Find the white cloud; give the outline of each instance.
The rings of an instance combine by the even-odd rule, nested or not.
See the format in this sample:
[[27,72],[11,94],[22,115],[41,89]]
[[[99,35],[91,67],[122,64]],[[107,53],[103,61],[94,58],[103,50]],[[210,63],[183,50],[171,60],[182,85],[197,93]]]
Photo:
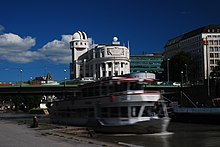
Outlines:
[[69,43],[72,37],[72,35],[62,35],[62,36],[61,40],[54,40],[46,44],[41,48],[37,50],[33,51],[29,50],[36,45],[36,39],[29,36],[23,38],[18,35],[11,33],[6,33],[1,35],[0,36],[0,60],[6,60],[10,62],[21,63],[28,63],[32,62],[36,60],[46,60],[55,64],[68,64],[71,62],[72,56],[71,51],[69,45]]
[[39,53],[43,54],[45,59],[52,62],[56,64],[67,64],[71,62],[72,55],[71,52],[69,45],[69,43],[72,37],[72,35],[62,35],[62,39],[60,40],[54,40],[51,42],[49,42],[40,49],[39,48]]
[[11,33],[8,33],[0,35],[0,59],[2,60],[6,60],[11,62],[22,63],[26,63],[34,61],[34,60],[39,58],[41,56],[39,53],[35,52],[28,51],[31,47],[35,46],[36,41],[35,40],[35,39],[29,36],[22,38],[19,36],[15,34]]
[[6,48],[14,51],[18,50],[17,51],[30,49],[31,47],[35,45],[35,39],[29,36],[28,36],[25,38],[24,39],[17,35],[15,34],[10,33],[6,34],[0,35],[0,48],[3,48],[8,47]]

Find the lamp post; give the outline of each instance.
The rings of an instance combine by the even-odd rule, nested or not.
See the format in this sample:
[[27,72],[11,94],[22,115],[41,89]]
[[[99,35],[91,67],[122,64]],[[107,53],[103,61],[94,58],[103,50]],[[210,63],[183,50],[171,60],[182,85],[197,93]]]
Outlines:
[[189,65],[185,64],[186,70],[185,77],[186,75],[186,83],[188,83],[188,66]]
[[66,85],[66,69],[64,69],[64,88]]
[[31,75],[29,82],[29,84],[32,84],[32,79],[33,79]]
[[86,59],[84,59],[83,62],[83,78],[87,77],[86,76]]
[[168,84],[170,80],[169,77],[169,63],[170,59],[168,57],[167,62],[167,80]]
[[183,88],[182,90],[183,86],[183,71],[181,71],[181,94],[180,92],[181,96],[180,94],[181,98],[181,106],[182,104],[183,92],[182,93]]
[[22,74],[23,70],[21,68],[20,70],[20,88],[22,85]]

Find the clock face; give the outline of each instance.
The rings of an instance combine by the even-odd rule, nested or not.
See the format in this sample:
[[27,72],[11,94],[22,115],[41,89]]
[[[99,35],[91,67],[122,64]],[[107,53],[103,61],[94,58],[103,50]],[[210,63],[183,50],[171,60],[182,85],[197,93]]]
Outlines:
[[110,55],[124,55],[124,49],[122,48],[115,47],[113,48],[108,48],[107,50],[107,54]]

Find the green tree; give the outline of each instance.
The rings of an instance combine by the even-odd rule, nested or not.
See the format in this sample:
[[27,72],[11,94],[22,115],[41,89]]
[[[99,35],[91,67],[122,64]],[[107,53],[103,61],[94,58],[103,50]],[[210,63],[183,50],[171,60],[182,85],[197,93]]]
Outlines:
[[[170,81],[180,82],[181,80],[181,71],[183,71],[183,74],[184,82],[189,81],[192,79],[192,74],[194,71],[194,69],[192,59],[190,54],[186,52],[181,52],[175,55],[176,56],[171,57],[169,61],[165,60],[162,62],[161,66],[164,70],[162,74],[163,80],[167,81],[167,64],[169,64],[169,77]],[[168,62],[170,63],[167,63]]]
[[12,101],[15,105],[15,109],[17,110],[19,109],[28,111],[29,110],[33,108],[35,108],[39,107],[42,97],[41,95],[17,95],[19,96],[14,96],[12,99]]

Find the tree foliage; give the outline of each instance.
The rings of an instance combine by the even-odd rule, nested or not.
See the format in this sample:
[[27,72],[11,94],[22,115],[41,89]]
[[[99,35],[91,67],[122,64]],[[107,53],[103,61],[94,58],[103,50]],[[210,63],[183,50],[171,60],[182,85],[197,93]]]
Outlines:
[[169,77],[170,81],[180,82],[181,80],[181,70],[183,73],[183,78],[185,83],[187,79],[189,82],[192,78],[192,73],[194,72],[194,68],[191,56],[189,53],[183,52],[181,52],[170,58],[169,62],[168,60],[164,60],[161,65],[161,69],[162,67],[164,70],[162,74],[164,75],[162,76],[164,81],[167,81],[167,76],[168,72],[167,66],[169,63]]
[[19,95],[14,97],[13,96],[12,101],[15,105],[16,109],[27,110],[27,111],[33,108],[35,108],[39,107],[42,97],[41,95]]

